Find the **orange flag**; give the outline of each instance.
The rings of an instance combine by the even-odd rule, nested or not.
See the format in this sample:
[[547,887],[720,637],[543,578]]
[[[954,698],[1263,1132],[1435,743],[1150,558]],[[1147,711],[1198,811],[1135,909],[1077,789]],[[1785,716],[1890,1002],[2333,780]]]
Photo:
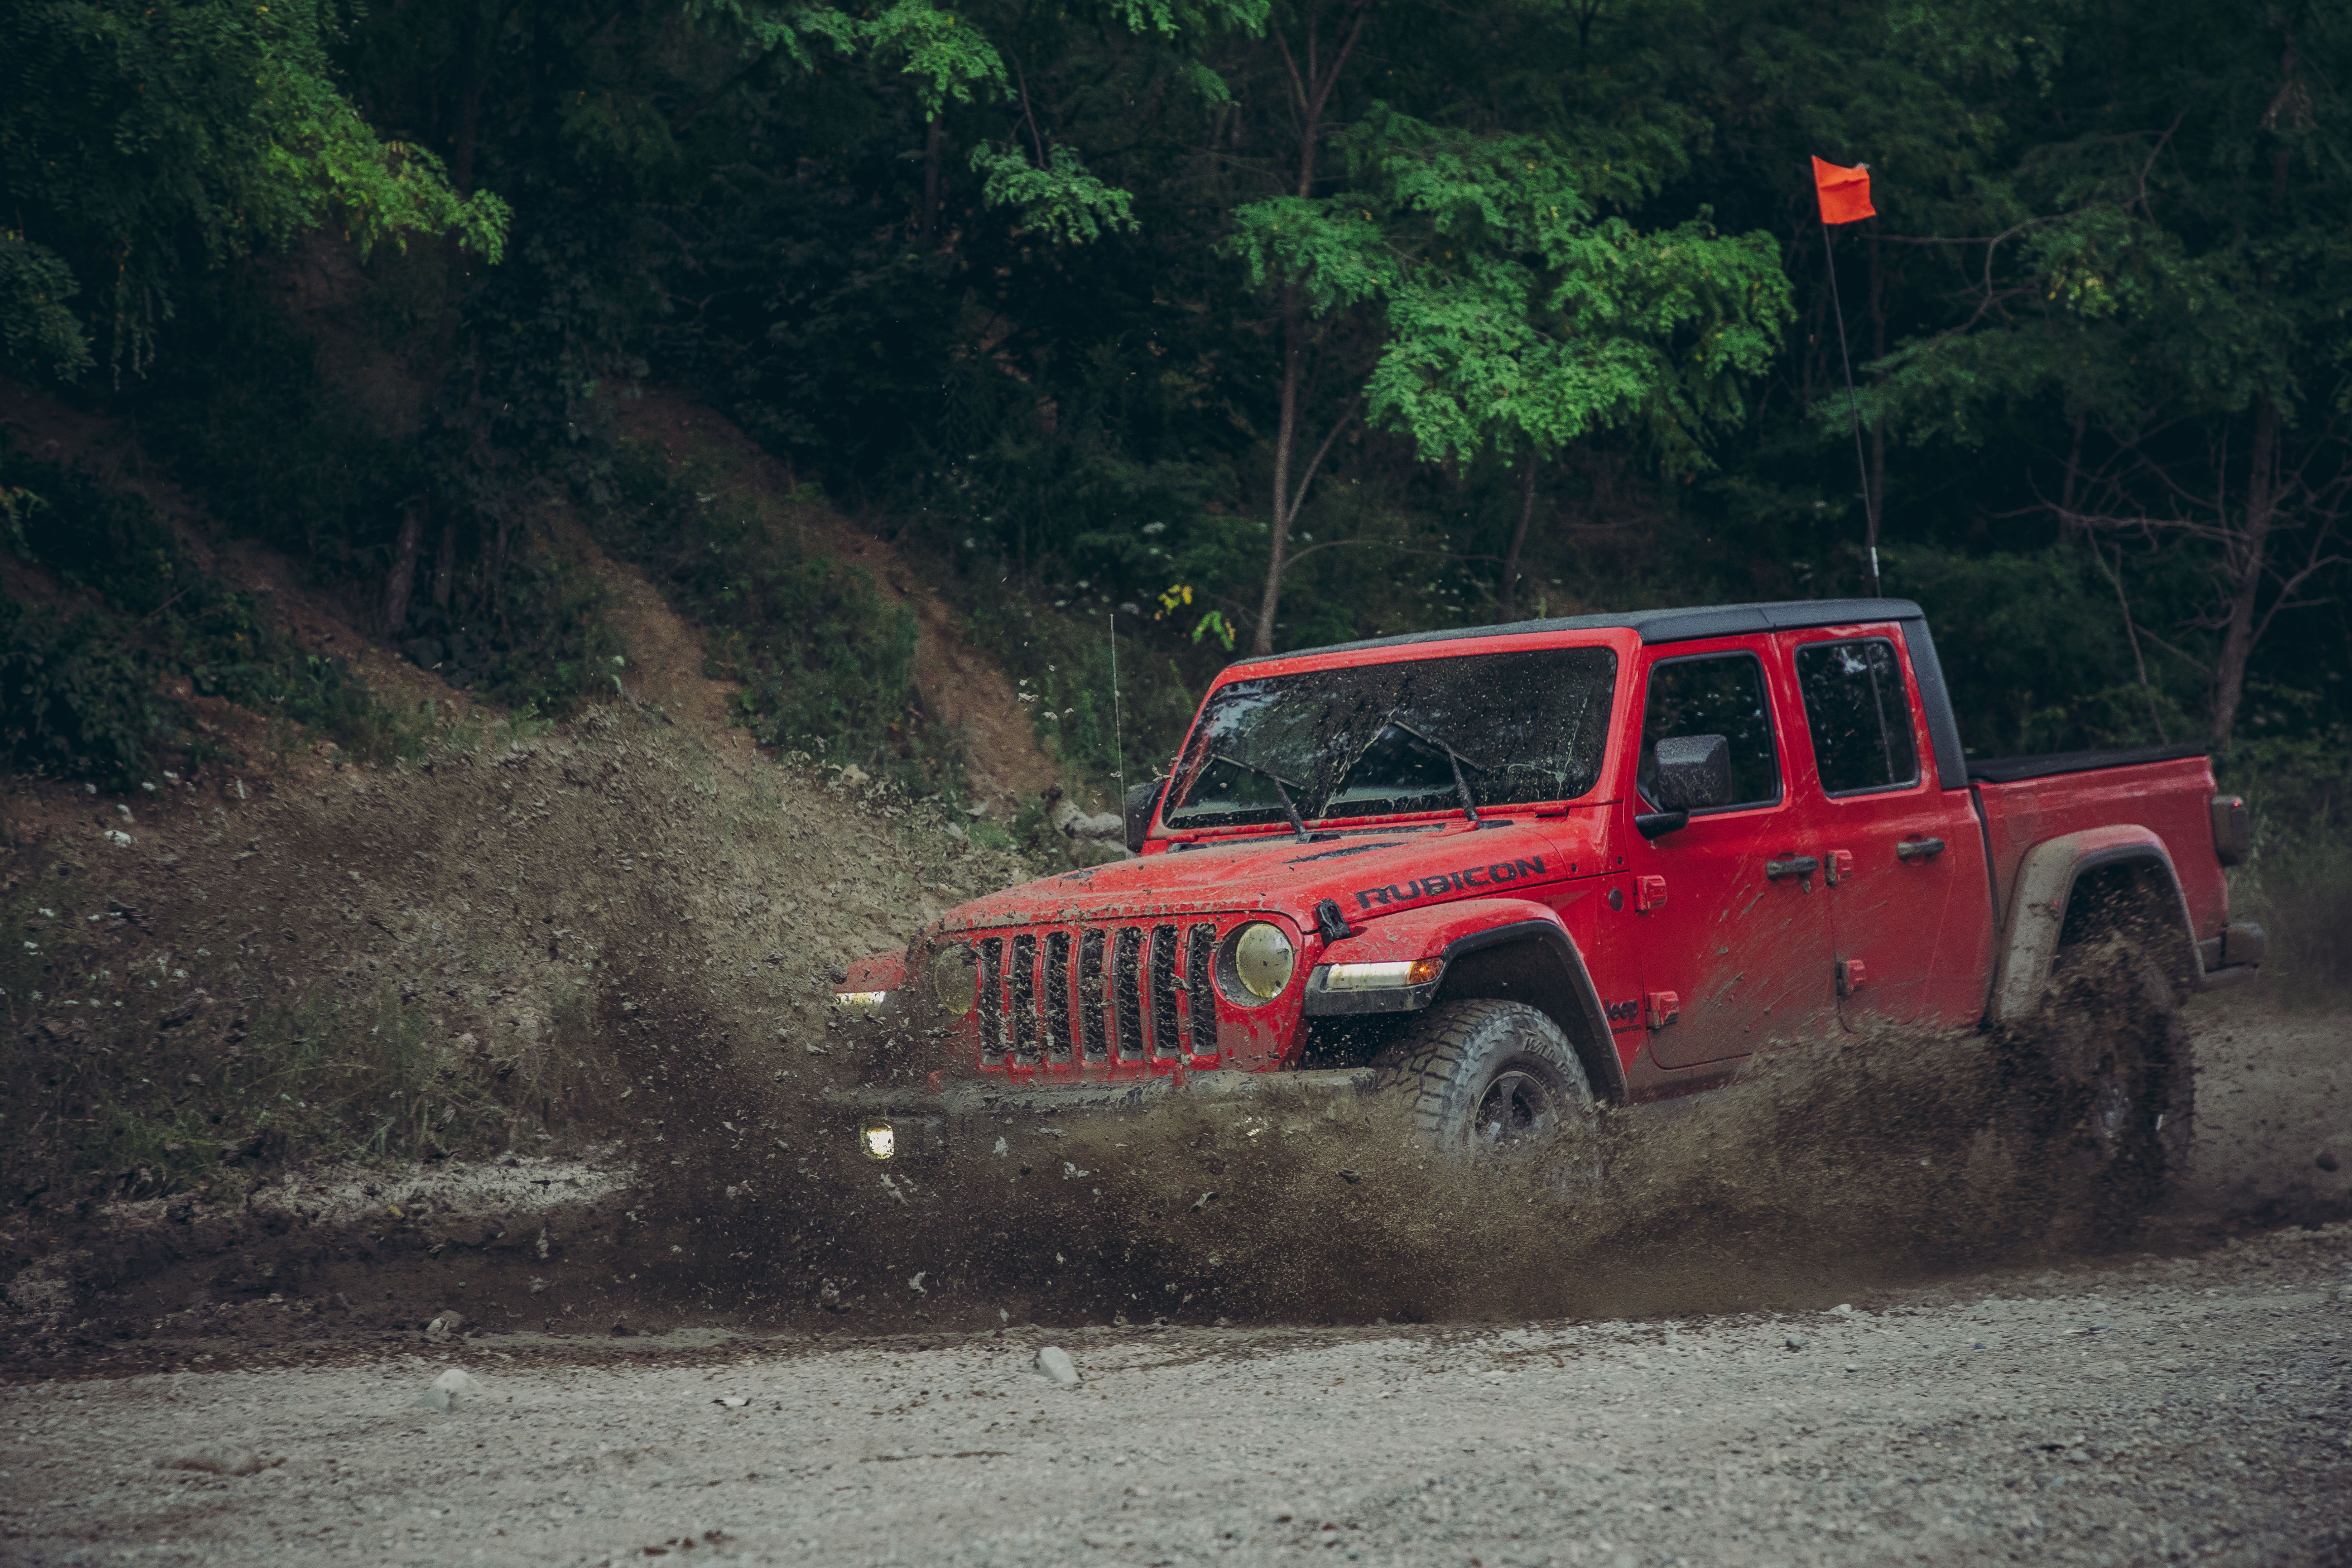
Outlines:
[[1847,168],[1831,164],[1816,156],[1811,160],[1817,187],[1822,219],[1824,224],[1839,225],[1858,221],[1876,216],[1870,200],[1867,165]]

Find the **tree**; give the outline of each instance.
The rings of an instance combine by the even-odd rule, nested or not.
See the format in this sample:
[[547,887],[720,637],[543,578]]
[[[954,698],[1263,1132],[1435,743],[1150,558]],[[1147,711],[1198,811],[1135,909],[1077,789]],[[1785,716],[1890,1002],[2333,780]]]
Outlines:
[[[1488,454],[1529,466],[1598,430],[1637,424],[1668,468],[1701,465],[1708,431],[1742,415],[1741,384],[1766,368],[1790,312],[1789,289],[1769,235],[1719,236],[1705,215],[1648,233],[1600,209],[1583,157],[1554,138],[1451,130],[1381,107],[1342,135],[1349,187],[1326,196],[1295,195],[1251,203],[1236,215],[1234,246],[1254,284],[1276,289],[1313,318],[1356,310],[1372,318],[1377,353],[1359,397],[1369,422],[1406,436],[1423,462],[1465,462]],[[1252,646],[1271,652],[1289,526],[1332,437],[1328,435],[1294,486],[1286,453],[1297,435],[1290,389],[1297,376],[1286,333],[1284,422],[1278,434],[1270,563]],[[1507,605],[1517,570],[1517,542],[1499,595]],[[1643,184],[1638,173],[1612,172],[1629,189]]]
[[265,6],[224,0],[164,0],[133,8],[81,0],[40,0],[0,9],[0,184],[10,226],[0,237],[0,327],[10,365],[25,373],[79,377],[102,354],[114,379],[142,370],[188,273],[332,222],[362,249],[446,234],[492,260],[503,247],[509,213],[496,195],[460,198],[430,151],[378,137],[343,93],[328,61],[336,12],[321,0],[285,0]]
[[1966,260],[1962,316],[1889,353],[1872,413],[1901,424],[1915,440],[1978,445],[2023,418],[2059,437],[2042,440],[2034,506],[2071,533],[2189,553],[2203,564],[2210,594],[2175,633],[2209,634],[2202,670],[2210,739],[2221,745],[2234,736],[2252,657],[2286,613],[2326,601],[2317,590],[2352,559],[2344,529],[2352,497],[2352,364],[2343,300],[2352,293],[2352,242],[2341,217],[2352,196],[2352,31],[2330,6],[2275,7],[2259,27],[2187,6],[2161,7],[2103,42],[2128,51],[2062,72],[2031,109],[2036,134],[2021,140],[1974,237],[1944,246]]

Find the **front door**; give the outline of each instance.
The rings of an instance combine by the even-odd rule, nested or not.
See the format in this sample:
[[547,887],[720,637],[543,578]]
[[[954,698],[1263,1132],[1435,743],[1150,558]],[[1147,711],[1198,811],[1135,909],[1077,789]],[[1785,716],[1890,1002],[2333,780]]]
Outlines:
[[1926,742],[1899,645],[1890,635],[1843,636],[1815,632],[1783,634],[1804,712],[1809,757],[1792,780],[1816,826],[1810,837],[1823,862],[1840,1017],[1850,1029],[1873,1017],[1909,1024],[1928,1011],[1943,921],[1956,907],[1975,916],[1975,904],[1953,897],[1959,878],[1983,879],[1974,826],[1960,792],[1947,796],[1928,775]]
[[[1834,1027],[1827,903],[1818,861],[1804,843],[1804,815],[1786,779],[1788,747],[1774,714],[1796,710],[1783,674],[1767,670],[1768,645],[1750,642],[1694,652],[1685,644],[1647,662],[1637,786],[1649,793],[1656,777],[1655,747],[1661,740],[1719,733],[1729,742],[1733,801],[1692,813],[1687,826],[1648,841],[1631,832],[1628,859],[1642,930],[1643,984],[1651,997],[1670,993],[1679,999],[1680,1014],[1671,1024],[1651,1018],[1650,1051],[1661,1068],[1690,1068],[1745,1056],[1773,1040],[1798,1038]],[[1645,797],[1630,811],[1653,812],[1655,803]]]

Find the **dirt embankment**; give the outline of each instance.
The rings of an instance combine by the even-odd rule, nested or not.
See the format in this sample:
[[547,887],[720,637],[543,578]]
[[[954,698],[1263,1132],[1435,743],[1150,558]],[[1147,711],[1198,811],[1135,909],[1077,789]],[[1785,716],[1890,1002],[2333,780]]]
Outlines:
[[[187,1300],[385,1298],[375,1271],[398,1263],[470,1265],[635,1258],[635,1226],[660,1222],[668,1239],[647,1283],[676,1284],[752,1238],[720,1221],[784,1203],[814,1089],[846,1070],[827,1037],[831,972],[852,957],[898,943],[927,915],[1024,874],[1017,860],[974,847],[936,810],[847,777],[783,769],[667,722],[659,711],[604,709],[562,735],[438,752],[416,767],[339,770],[305,782],[212,776],[120,801],[50,788],[7,796],[7,997],[8,1267],[21,1307],[88,1349]],[[395,1205],[416,1184],[384,1174],[385,1204],[357,1221],[287,1195],[288,1156],[514,1160],[612,1138],[625,1142],[635,1217],[602,1208],[503,1226]],[[509,1279],[517,1312],[533,1307],[526,1268]],[[405,1321],[416,1290],[404,1285],[394,1315]]]
[[[795,504],[793,514],[809,549],[861,567],[869,574],[887,603],[909,605],[918,626],[912,676],[923,709],[956,736],[972,794],[1008,817],[1018,804],[1053,789],[1060,773],[1039,744],[1028,710],[1001,666],[972,645],[951,608],[924,584],[895,545],[826,508]],[[690,467],[721,488],[742,489],[782,501],[794,495],[793,476],[723,416],[669,389],[648,385],[618,404],[618,422],[624,435],[664,450],[675,466]]]

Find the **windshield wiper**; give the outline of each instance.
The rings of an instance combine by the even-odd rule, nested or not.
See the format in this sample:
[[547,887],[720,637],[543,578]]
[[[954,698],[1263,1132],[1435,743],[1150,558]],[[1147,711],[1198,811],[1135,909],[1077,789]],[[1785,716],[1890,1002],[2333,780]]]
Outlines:
[[1289,793],[1289,787],[1305,788],[1294,781],[1287,781],[1271,770],[1223,753],[1211,752],[1208,760],[1212,762],[1222,762],[1262,776],[1274,784],[1285,811],[1296,831],[1298,840],[1305,843],[1310,840],[1309,832]]
[[1480,821],[1463,772],[1463,758],[1446,742],[1399,720],[1392,719],[1389,721],[1393,727],[1443,752],[1449,762],[1458,801],[1469,823],[1475,826],[1480,826]]

